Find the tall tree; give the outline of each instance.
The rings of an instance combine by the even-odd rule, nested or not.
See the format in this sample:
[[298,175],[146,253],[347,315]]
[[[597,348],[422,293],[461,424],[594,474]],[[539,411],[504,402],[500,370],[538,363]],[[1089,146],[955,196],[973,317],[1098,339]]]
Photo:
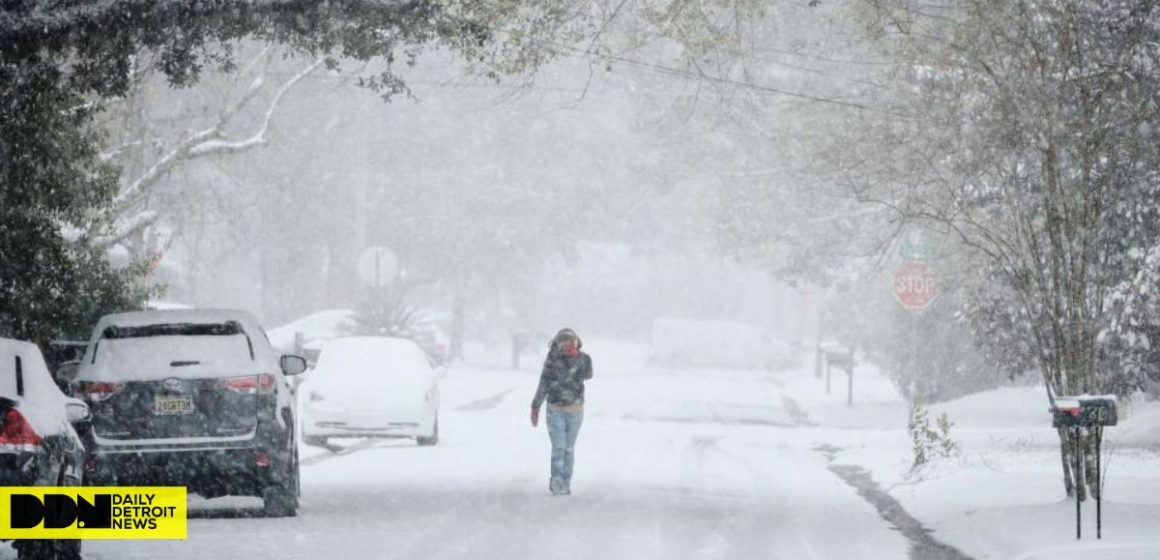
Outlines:
[[[0,254],[7,261],[0,270],[0,324],[7,334],[40,338],[82,320],[75,307],[78,302],[104,301],[103,311],[125,305],[137,298],[130,278],[99,263],[93,277],[112,292],[105,298],[84,292],[85,279],[70,275],[101,259],[69,247],[62,232],[93,224],[130,200],[170,159],[163,157],[118,193],[115,171],[101,160],[96,147],[99,139],[90,130],[99,99],[127,94],[134,80],[134,66],[146,51],[155,55],[155,64],[175,86],[195,83],[205,66],[234,67],[233,45],[243,37],[287,45],[291,50],[323,59],[333,68],[339,57],[358,60],[381,59],[387,63],[381,73],[363,78],[363,84],[386,96],[407,92],[394,70],[396,60],[412,62],[424,46],[446,48],[465,58],[477,72],[494,77],[535,67],[554,53],[543,40],[566,37],[578,22],[571,3],[538,0],[486,3],[463,0],[400,2],[359,1],[255,2],[240,0],[190,3],[129,0],[95,3],[80,0],[64,2],[28,1],[0,5],[0,104],[4,123],[0,133],[0,195],[4,232]],[[175,154],[187,156],[230,147],[213,136],[221,130],[212,128],[178,144]],[[108,233],[114,239],[148,218],[125,221]]]
[[[1160,193],[1160,148],[1155,135],[1160,114],[1160,53],[1154,48],[1160,38],[1160,10],[1155,2],[1120,0],[977,0],[916,4],[892,0],[866,2],[868,27],[898,61],[900,74],[912,87],[913,95],[902,96],[897,110],[912,117],[880,123],[878,141],[859,155],[878,162],[875,167],[859,166],[862,180],[852,183],[860,196],[890,206],[908,218],[931,221],[950,228],[986,259],[979,278],[1003,287],[987,291],[969,307],[974,325],[993,347],[997,333],[1006,332],[1009,355],[1027,349],[1042,375],[1050,396],[1110,392],[1126,394],[1142,384],[1139,376],[1124,376],[1115,369],[1140,350],[1146,310],[1154,306],[1148,283],[1155,279],[1160,232],[1154,220]],[[1060,431],[1066,490],[1086,495],[1087,485],[1097,489],[1091,469],[1070,472],[1073,454],[1095,460],[1088,445],[1074,450]]]
[[81,95],[53,88],[52,83],[59,76],[55,67],[44,63],[22,67],[0,66],[0,98],[7,100],[0,104],[0,336],[33,340],[43,345],[57,336],[88,338],[87,328],[108,309],[129,308],[142,304],[146,293],[135,288],[134,280],[144,272],[140,265],[119,270],[111,268],[101,252],[66,236],[62,224],[81,223],[105,206],[117,186],[114,170],[98,161],[93,135],[83,127],[88,117]]

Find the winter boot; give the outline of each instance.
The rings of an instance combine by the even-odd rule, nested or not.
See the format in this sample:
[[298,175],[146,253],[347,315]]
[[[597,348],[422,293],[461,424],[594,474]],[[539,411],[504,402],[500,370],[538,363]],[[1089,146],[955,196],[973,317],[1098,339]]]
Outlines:
[[554,477],[550,479],[549,487],[550,491],[553,495],[560,495],[565,493],[566,489],[564,482],[560,479]]

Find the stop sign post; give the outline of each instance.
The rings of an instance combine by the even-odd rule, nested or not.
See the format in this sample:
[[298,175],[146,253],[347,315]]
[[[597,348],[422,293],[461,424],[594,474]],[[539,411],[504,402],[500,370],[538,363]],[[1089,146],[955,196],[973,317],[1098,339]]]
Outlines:
[[358,273],[363,282],[368,286],[378,289],[391,285],[396,281],[399,271],[399,264],[397,256],[387,247],[370,247],[361,254],[358,263]]
[[911,310],[921,310],[926,308],[937,295],[937,283],[934,271],[923,262],[910,262],[902,265],[896,270],[893,281],[893,290],[895,298],[904,308]]

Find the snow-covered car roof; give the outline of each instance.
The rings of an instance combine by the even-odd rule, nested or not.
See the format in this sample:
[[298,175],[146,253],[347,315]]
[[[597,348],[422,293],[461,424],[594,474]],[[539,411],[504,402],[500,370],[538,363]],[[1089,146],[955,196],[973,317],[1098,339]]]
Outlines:
[[312,387],[331,388],[337,385],[347,384],[356,379],[370,387],[380,388],[387,386],[397,388],[410,386],[419,387],[429,382],[433,373],[428,357],[414,341],[400,338],[364,336],[333,339],[323,344],[317,365],[309,382]]
[[[39,349],[35,344],[11,339],[0,338],[0,396],[17,402],[23,414],[41,435],[54,434],[67,429],[67,421],[65,409],[65,397],[53,380],[49,373]],[[18,394],[16,378],[16,358],[20,359],[23,395]]]
[[322,345],[317,368],[324,370],[334,367],[342,368],[361,367],[381,367],[385,361],[389,361],[393,367],[400,367],[410,371],[420,371],[430,369],[430,364],[426,355],[414,341],[402,338],[365,336],[339,338],[328,341]]
[[387,354],[406,356],[414,356],[421,359],[425,359],[421,349],[414,341],[402,338],[378,336],[339,337],[328,341],[321,345],[321,352],[342,353],[352,352],[363,354],[373,353],[382,355]]
[[290,323],[269,330],[268,334],[272,345],[281,351],[289,352],[294,350],[295,338],[298,333],[302,334],[304,343],[308,344],[319,341],[327,340],[347,335],[352,331],[356,323],[354,310],[346,309],[332,309],[318,312],[298,319]]
[[163,301],[157,300],[151,300],[146,302],[145,306],[147,309],[158,310],[194,309],[194,306],[176,302]]
[[21,397],[17,392],[15,370],[15,359],[20,357],[23,381],[24,396],[29,399],[37,399],[47,394],[54,396],[60,392],[48,373],[39,349],[35,344],[11,339],[0,338],[0,396],[19,401]]
[[204,324],[223,323],[229,321],[235,321],[241,324],[247,332],[261,332],[260,322],[250,313],[240,310],[210,309],[159,309],[155,310],[115,313],[102,317],[94,331],[94,339],[99,335],[100,331],[109,326],[116,326],[127,327],[174,323],[191,323]]
[[[165,377],[197,377],[230,371],[240,375],[273,371],[276,367],[275,354],[255,317],[248,312],[235,310],[159,310],[113,314],[102,318],[97,324],[77,376],[77,380],[118,379],[139,379]],[[235,323],[241,329],[195,333],[153,333],[143,336],[138,335],[103,337],[109,327],[120,328],[147,327],[155,325],[223,325]]]

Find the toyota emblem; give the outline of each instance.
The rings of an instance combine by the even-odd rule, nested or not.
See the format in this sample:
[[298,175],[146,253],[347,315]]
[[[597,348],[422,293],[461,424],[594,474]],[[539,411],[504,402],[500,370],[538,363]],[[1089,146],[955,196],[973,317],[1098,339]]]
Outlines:
[[183,387],[183,383],[181,379],[175,378],[169,378],[164,380],[162,384],[165,389],[176,392],[181,391]]

